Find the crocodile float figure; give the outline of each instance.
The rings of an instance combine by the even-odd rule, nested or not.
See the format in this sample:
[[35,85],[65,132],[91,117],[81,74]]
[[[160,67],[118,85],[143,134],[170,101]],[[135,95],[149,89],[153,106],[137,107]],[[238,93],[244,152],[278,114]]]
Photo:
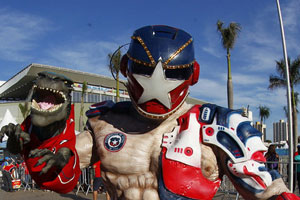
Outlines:
[[62,193],[71,192],[76,185],[80,174],[79,161],[78,155],[75,149],[75,145],[76,141],[74,125],[74,109],[71,103],[70,95],[72,88],[72,81],[65,76],[50,72],[40,72],[32,90],[32,96],[31,113],[24,121],[21,125],[10,124],[2,128],[0,134],[0,140],[5,132],[8,136],[7,147],[10,152],[16,154],[20,153],[24,158],[30,174],[34,180],[42,189],[46,189]]

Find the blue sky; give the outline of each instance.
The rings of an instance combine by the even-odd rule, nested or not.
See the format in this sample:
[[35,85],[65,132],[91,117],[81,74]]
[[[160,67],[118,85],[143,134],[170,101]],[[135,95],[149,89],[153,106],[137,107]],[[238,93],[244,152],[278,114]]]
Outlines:
[[[184,29],[194,37],[196,58],[200,65],[200,79],[197,85],[191,87],[191,96],[197,98],[223,106],[227,107],[226,92],[226,78],[227,74],[226,51],[222,48],[219,34],[216,30],[216,23],[218,19],[224,22],[226,27],[230,22],[240,23],[242,30],[231,53],[234,91],[234,108],[249,107],[253,112],[254,121],[258,121],[258,105],[269,106],[272,115],[266,120],[267,126],[267,138],[272,139],[272,123],[286,118],[282,107],[286,104],[286,88],[273,91],[268,90],[268,82],[270,74],[275,74],[275,60],[283,59],[281,36],[277,13],[276,0],[271,1],[251,0],[211,0],[207,1],[191,0],[186,1],[178,0],[154,0],[150,1],[136,0],[119,1],[81,0],[53,0],[49,1],[31,0],[21,1],[13,0],[0,2],[0,63],[1,69],[0,80],[5,81],[31,63],[38,63],[57,66],[110,76],[107,66],[107,54],[113,52],[118,46],[129,42],[133,31],[141,26],[162,24]],[[288,54],[293,59],[300,55],[300,23],[299,0],[280,0],[285,30]],[[295,89],[299,92],[299,86]]]

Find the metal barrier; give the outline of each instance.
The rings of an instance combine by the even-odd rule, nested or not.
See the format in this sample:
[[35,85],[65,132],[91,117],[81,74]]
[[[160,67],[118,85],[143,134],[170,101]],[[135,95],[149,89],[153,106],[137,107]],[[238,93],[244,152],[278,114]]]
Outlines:
[[[88,195],[88,193],[93,191],[92,182],[94,178],[93,168],[91,167],[89,167],[82,170],[81,169],[81,174],[79,178],[76,191],[76,196],[80,191],[82,192],[86,195]],[[33,179],[31,178],[30,174],[26,173],[26,170],[24,166],[23,165],[19,165],[15,171],[14,176],[16,179],[20,179],[21,181],[21,187],[17,190],[29,191],[33,191],[34,189],[38,189],[38,187],[35,183]],[[3,184],[3,179],[2,182]]]
[[218,191],[218,193],[221,193],[222,200],[226,198],[226,197],[235,196],[235,200],[238,200],[239,198],[239,194],[229,179],[225,174],[223,177],[223,178],[222,182]]
[[17,168],[18,176],[21,180],[21,189],[25,190],[23,191],[30,190],[28,191],[33,190],[38,188],[35,188],[35,186],[34,182],[31,177],[30,174],[26,173],[26,170],[24,166],[21,165]]
[[[76,191],[76,196],[80,191],[82,192],[86,195],[88,195],[88,193],[93,191],[92,184],[94,177],[94,172],[93,174],[94,169],[91,167],[86,168],[81,170],[81,174],[79,178]],[[221,194],[222,199],[225,199],[226,197],[233,196],[237,200],[241,197],[231,182],[228,177],[224,176],[222,182],[217,194]],[[37,188],[33,180],[32,180],[30,175],[25,173],[25,169],[24,166],[20,165],[16,170],[17,174],[15,176],[21,179],[21,188],[19,188],[25,190],[24,191],[37,189]],[[278,163],[279,167],[278,171],[286,185],[288,188],[288,180],[289,182],[288,173],[288,167],[289,163],[288,160],[288,156],[281,156],[279,161],[277,162],[268,162],[265,164],[270,163]],[[294,186],[293,190],[298,189],[300,192],[300,189],[296,183],[297,181],[297,173],[294,173]],[[294,170],[296,171],[297,166],[300,162],[294,162]]]
[[86,195],[90,192],[93,192],[92,183],[93,178],[94,180],[93,172],[92,174],[93,170],[92,166],[81,170],[81,175],[80,175],[77,187],[76,196],[80,190]]

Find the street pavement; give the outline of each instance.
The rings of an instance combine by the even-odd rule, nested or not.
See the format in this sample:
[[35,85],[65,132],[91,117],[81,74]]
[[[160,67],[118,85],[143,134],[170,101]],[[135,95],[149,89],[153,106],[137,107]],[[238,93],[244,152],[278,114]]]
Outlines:
[[[22,188],[13,192],[6,192],[3,188],[2,180],[0,177],[0,186],[1,184],[0,193],[0,200],[91,200],[93,199],[92,194],[92,192],[87,193],[87,195],[81,191],[78,192],[78,195],[76,195],[76,189],[72,192],[65,194],[60,194],[50,191],[46,191],[38,189],[24,191],[24,188]],[[105,199],[105,195],[103,194],[99,194],[98,196],[98,200],[103,200]]]
[[[88,192],[87,195],[81,190],[79,191],[77,195],[76,194],[76,189],[72,192],[65,194],[59,194],[54,192],[41,190],[39,189],[32,190],[28,190],[24,191],[24,188],[13,192],[6,192],[1,186],[0,191],[0,200],[92,200],[92,192]],[[215,200],[244,200],[244,198],[240,197],[238,197],[238,199],[236,194],[231,192],[232,193],[217,192],[216,196],[212,199]],[[105,200],[105,194],[99,194],[98,196],[98,200]],[[2,180],[0,177],[0,184],[2,187]],[[294,192],[298,195],[299,195],[298,190]]]
[[[38,189],[24,191],[24,188],[22,188],[13,192],[6,192],[1,186],[0,191],[0,200],[92,200],[93,198],[92,196],[92,192],[88,192],[87,195],[81,190],[80,189],[76,196],[77,189],[72,192],[65,194],[60,194],[50,191],[46,191]],[[215,200],[228,199],[236,199],[236,195],[232,194],[226,194],[218,192],[214,198],[213,199]],[[105,200],[105,194],[99,194],[98,196],[98,200]],[[1,177],[0,180],[0,185],[3,186]],[[241,197],[238,199],[242,199]]]
[[[63,194],[59,194],[54,192],[47,192],[40,190],[29,191],[25,191],[21,190],[12,192],[7,192],[2,189],[0,191],[0,199],[3,200],[72,200],[70,199],[79,200],[91,200],[92,198],[92,193],[89,193],[86,197],[86,195],[82,193],[78,193],[78,195],[77,195],[74,193]],[[100,197],[99,195],[98,199],[104,199],[104,197]]]
[[[0,200],[92,200],[92,193],[90,192],[86,195],[80,191],[77,196],[75,193],[76,191],[68,193],[69,194],[60,194],[53,192],[48,192],[40,190],[28,191],[27,189],[26,191],[22,190],[11,192],[7,192],[2,189],[0,191]],[[227,193],[224,197],[224,194],[218,193],[217,194],[213,199],[216,200],[222,200],[220,199],[228,200],[230,199],[235,200],[237,196],[228,194]],[[105,200],[105,196],[104,194],[100,194],[99,196],[98,194],[98,200]],[[240,196],[239,200],[243,199]]]
[[[77,196],[76,193],[76,189],[72,192],[65,194],[60,194],[53,192],[49,191],[45,191],[37,189],[33,190],[28,190],[24,191],[24,189],[21,189],[17,191],[11,192],[7,192],[1,188],[0,191],[0,200],[92,200],[92,192],[89,192],[86,196],[83,192],[79,191]],[[232,200],[236,200],[236,195],[232,194],[226,194],[218,192],[214,198],[212,199],[215,200]],[[98,196],[98,200],[105,200],[105,194],[99,194]],[[244,199],[240,197],[237,199],[241,200]]]

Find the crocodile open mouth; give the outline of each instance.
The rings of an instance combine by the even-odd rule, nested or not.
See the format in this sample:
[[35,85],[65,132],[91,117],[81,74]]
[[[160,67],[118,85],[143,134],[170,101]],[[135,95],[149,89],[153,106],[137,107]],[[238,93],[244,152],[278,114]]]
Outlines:
[[32,103],[31,107],[36,110],[42,112],[53,112],[57,110],[62,107],[63,103],[64,103],[68,100],[67,99],[64,93],[61,91],[50,88],[45,87],[39,87],[35,85],[33,87],[34,91],[33,94]]

